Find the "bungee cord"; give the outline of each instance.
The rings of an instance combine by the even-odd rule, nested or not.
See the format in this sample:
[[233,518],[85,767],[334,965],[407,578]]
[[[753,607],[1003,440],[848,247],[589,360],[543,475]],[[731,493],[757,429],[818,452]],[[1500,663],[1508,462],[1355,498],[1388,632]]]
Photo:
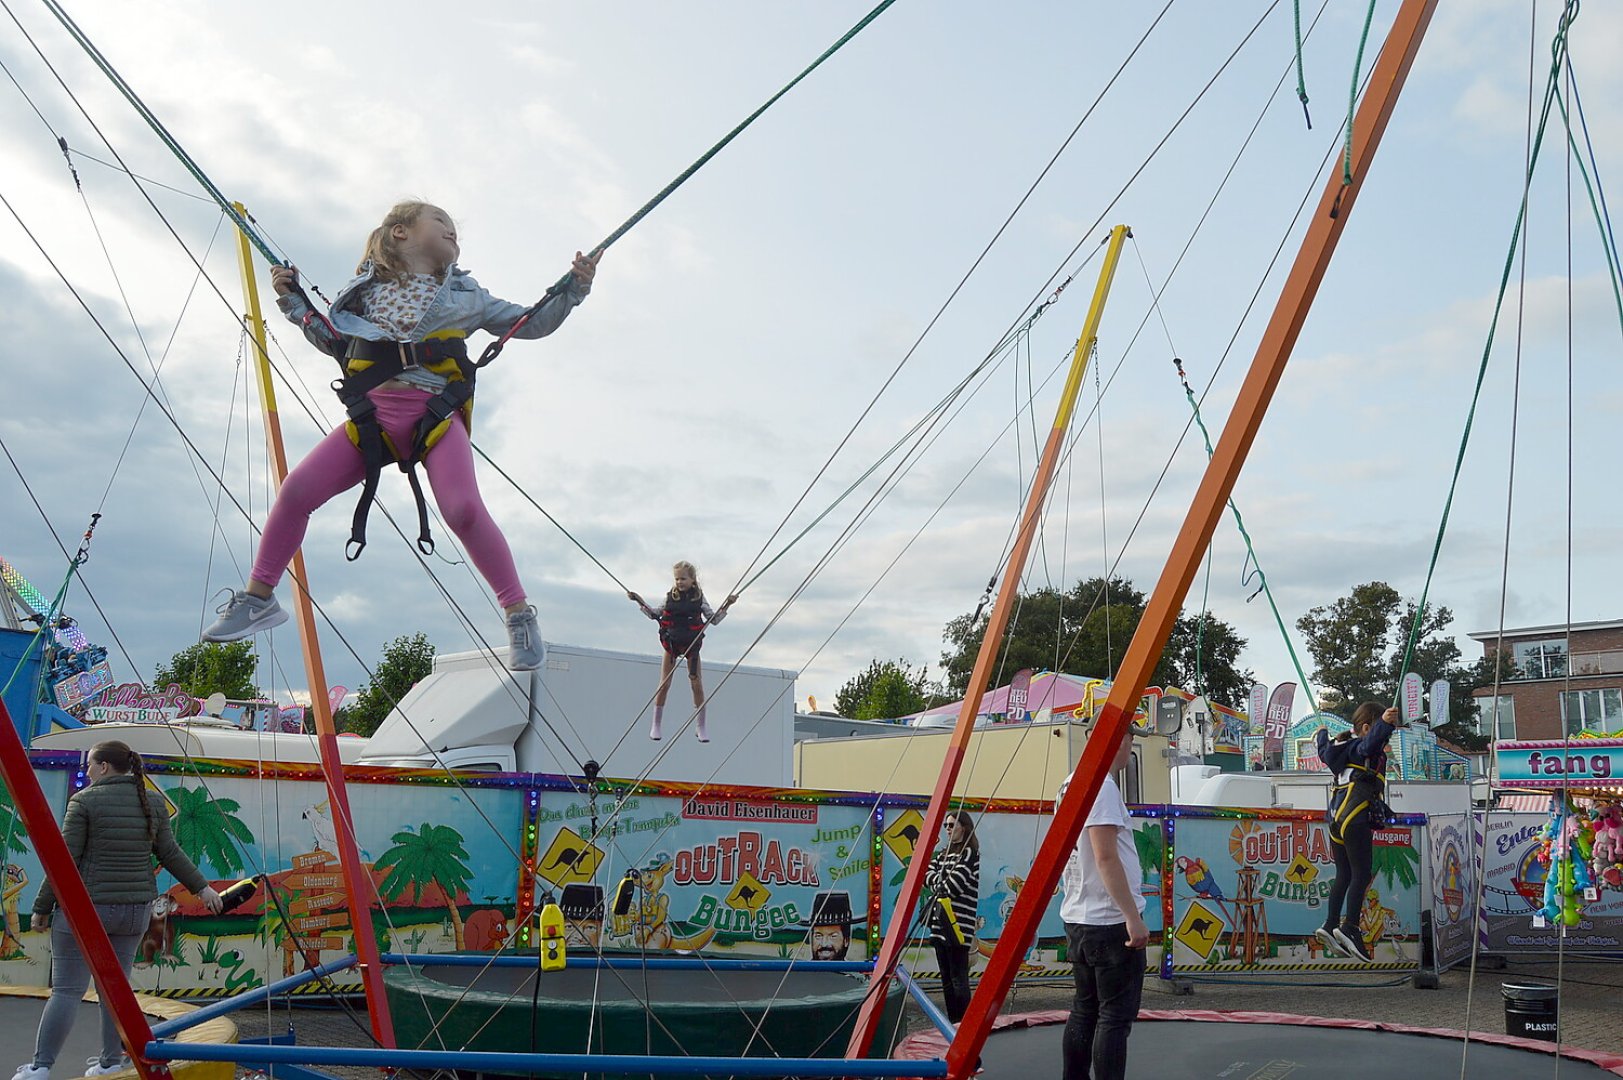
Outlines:
[[[606,574],[607,572],[607,567],[602,567],[602,564],[596,564],[600,566],[598,567],[604,568],[605,572]],[[611,574],[610,572],[608,577],[613,578],[612,572]],[[578,541],[576,541],[576,546],[579,546]],[[582,551],[586,551],[587,550],[582,547],[580,548],[584,550]],[[615,580],[618,584],[618,578],[615,578]],[[573,536],[570,537],[571,541],[573,541]],[[540,508],[538,502],[537,504],[537,508]],[[591,559],[595,562],[597,562],[597,560],[595,559]],[[585,553],[589,555],[589,551]],[[489,458],[487,458],[487,461],[489,461]],[[1096,378],[1097,376],[1097,371],[1096,373]],[[559,527],[562,528],[562,526]]]

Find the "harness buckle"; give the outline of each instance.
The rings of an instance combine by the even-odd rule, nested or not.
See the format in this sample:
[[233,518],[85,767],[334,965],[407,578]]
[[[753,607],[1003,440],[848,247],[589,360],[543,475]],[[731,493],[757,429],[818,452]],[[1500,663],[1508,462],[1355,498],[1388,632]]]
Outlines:
[[417,360],[415,343],[407,342],[397,342],[401,363],[402,370],[416,369],[420,366]]

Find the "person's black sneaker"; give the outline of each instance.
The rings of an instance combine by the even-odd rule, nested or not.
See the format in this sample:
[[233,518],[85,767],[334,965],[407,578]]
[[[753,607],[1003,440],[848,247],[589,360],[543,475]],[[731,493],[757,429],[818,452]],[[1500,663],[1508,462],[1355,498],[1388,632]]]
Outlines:
[[1361,932],[1356,928],[1338,927],[1333,932],[1333,936],[1348,956],[1366,962],[1373,962],[1374,958],[1365,943]]
[[1318,927],[1314,932],[1313,936],[1323,947],[1327,956],[1343,954],[1345,950],[1334,934],[1334,927]]

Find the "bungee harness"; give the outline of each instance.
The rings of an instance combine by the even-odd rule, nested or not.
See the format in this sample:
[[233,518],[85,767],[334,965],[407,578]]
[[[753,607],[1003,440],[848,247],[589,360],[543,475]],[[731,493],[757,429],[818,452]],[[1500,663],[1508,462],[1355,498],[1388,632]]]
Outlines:
[[1337,773],[1330,797],[1328,824],[1332,843],[1344,845],[1344,831],[1346,826],[1356,821],[1360,814],[1369,813],[1372,825],[1381,824],[1374,819],[1384,813],[1385,805],[1383,798],[1385,779],[1383,774],[1364,764],[1349,762],[1343,771]]
[[667,594],[659,621],[659,632],[661,641],[674,656],[688,652],[704,631],[706,624],[703,612],[703,593],[697,588],[677,594]]
[[[352,534],[345,547],[346,560],[355,561],[366,545],[366,524],[384,466],[393,462],[407,475],[416,506],[419,528],[417,547],[426,556],[434,553],[426,502],[416,468],[447,431],[457,412],[462,412],[471,432],[471,414],[477,369],[468,356],[464,330],[446,328],[419,342],[376,341],[355,337],[346,337],[341,359],[345,375],[331,384],[347,411],[346,433],[363,457],[366,474],[352,522]],[[448,385],[430,398],[425,412],[414,427],[409,447],[399,448],[378,422],[369,392],[414,367],[448,378]]]

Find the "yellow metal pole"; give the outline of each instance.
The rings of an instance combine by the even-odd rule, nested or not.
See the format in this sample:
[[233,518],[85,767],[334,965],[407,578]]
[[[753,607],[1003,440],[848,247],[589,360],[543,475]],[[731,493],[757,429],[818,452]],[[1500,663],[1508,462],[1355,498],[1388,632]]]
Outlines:
[[[317,732],[320,763],[332,810],[342,873],[350,901],[353,944],[358,957],[373,1034],[382,1047],[396,1046],[382,976],[382,970],[372,917],[373,883],[369,866],[362,863],[352,828],[353,823],[330,702],[302,550],[295,552],[289,572],[294,584],[292,599]],[[274,465],[273,474],[278,491],[288,470],[268,355],[266,329],[258,294],[253,265],[253,250],[246,232],[238,228],[238,252],[246,310],[245,319],[254,344],[254,355],[268,453]],[[245,207],[234,202],[239,221],[247,220]],[[296,927],[289,932],[299,937]]]
[[1112,686],[1019,895],[947,1052],[948,1076],[962,1080],[975,1072],[985,1041],[1081,833],[1108,768],[1160,656],[1270,402],[1350,214],[1436,6],[1437,0],[1403,0],[1375,65],[1355,117],[1351,184],[1343,184],[1339,162],[1330,176],[1214,452],[1132,638],[1114,675]]
[[[1097,341],[1097,333],[1124,242],[1132,234],[1126,225],[1113,227],[1099,278],[1075,352],[1056,415],[1036,471],[1015,543],[1002,576],[1000,590],[980,646],[964,700],[925,818],[919,844],[930,845],[939,832],[973,731],[975,718],[992,674],[1002,638],[1018,597],[1019,582],[1036,534],[1048,491],[1056,469],[1088,363]],[[874,967],[873,980],[860,1011],[845,1056],[857,1059],[868,1054],[885,1001],[885,989],[905,946],[928,863],[928,851],[915,847]]]

